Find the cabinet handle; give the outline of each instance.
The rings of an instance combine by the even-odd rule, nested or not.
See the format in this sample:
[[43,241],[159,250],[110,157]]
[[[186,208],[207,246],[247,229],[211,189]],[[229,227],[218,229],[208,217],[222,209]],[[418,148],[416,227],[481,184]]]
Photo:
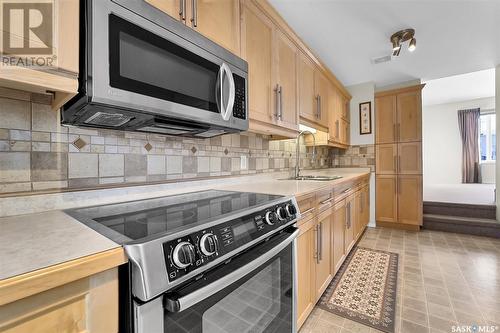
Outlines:
[[186,0],[180,0],[180,9],[179,13],[181,20],[185,21],[186,19]]
[[400,135],[400,123],[398,123],[397,126],[397,138],[399,142],[401,140]]
[[282,96],[281,98],[282,91],[282,87],[278,84],[277,84],[274,90],[275,92],[275,100],[276,98],[275,105],[275,116],[277,120],[282,120]]
[[397,156],[395,155],[393,156],[394,162],[394,171],[397,173],[398,168],[397,165],[398,160],[397,162]]
[[350,188],[345,189],[342,193],[343,194],[347,193],[348,192],[352,189]]
[[364,209],[363,205],[364,199],[364,192],[361,192],[360,195],[361,199],[360,197],[360,212],[363,213]]
[[398,159],[397,168],[399,174],[401,171],[401,157],[402,156],[398,155]]
[[309,213],[314,210],[315,207],[311,207],[313,208],[310,208],[303,212],[301,212],[302,217],[303,216]]
[[320,117],[320,95],[317,95],[316,98],[316,118],[319,119]]
[[316,232],[316,255],[315,255],[317,263],[319,264],[320,262],[319,255],[320,257],[319,251],[320,253],[319,244],[319,237],[320,239],[319,230],[319,225],[317,225],[315,230]]
[[319,261],[323,260],[322,259],[322,223],[319,223],[319,249],[318,247],[319,251]]
[[192,16],[191,20],[192,24],[193,27],[197,27],[197,0],[192,0]]
[[280,120],[283,120],[283,104],[282,99],[283,91],[282,86],[279,86],[279,116]]
[[396,140],[397,138],[396,132],[397,130],[397,126],[394,122],[393,127],[393,137],[394,141],[398,141]]
[[339,120],[337,119],[335,123],[336,129],[336,136],[335,136],[338,140],[339,136]]
[[334,201],[334,197],[332,197],[330,198],[320,202],[321,205],[331,202],[333,199]]

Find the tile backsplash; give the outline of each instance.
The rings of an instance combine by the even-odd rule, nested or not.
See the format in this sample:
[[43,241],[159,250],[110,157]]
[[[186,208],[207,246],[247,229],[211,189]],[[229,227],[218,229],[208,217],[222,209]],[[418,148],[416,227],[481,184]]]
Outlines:
[[[156,182],[184,178],[200,178],[292,170],[295,165],[295,140],[272,141],[265,136],[251,133],[232,134],[208,139],[199,139],[172,137],[153,134],[60,126],[60,113],[51,109],[49,96],[0,88],[0,193],[30,192],[44,190],[70,189],[103,187],[120,184]],[[313,162],[311,149],[301,145],[300,150],[300,162],[303,168],[324,168],[331,167],[336,158],[333,154],[334,149],[318,148]],[[241,159],[243,155],[246,159],[247,169],[241,169]]]
[[369,144],[367,145],[354,145],[345,150],[341,149],[335,149],[332,153],[332,166],[345,168],[346,167],[369,167],[371,170],[371,172],[375,172],[375,144]]

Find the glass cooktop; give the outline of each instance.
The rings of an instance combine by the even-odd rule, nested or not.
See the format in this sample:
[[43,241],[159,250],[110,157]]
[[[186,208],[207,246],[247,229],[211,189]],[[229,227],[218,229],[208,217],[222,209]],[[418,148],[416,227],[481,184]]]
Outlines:
[[114,204],[67,210],[66,213],[116,242],[122,244],[160,234],[164,235],[176,232],[212,221],[225,216],[265,204],[283,197],[282,196],[256,193],[209,190],[198,192]]

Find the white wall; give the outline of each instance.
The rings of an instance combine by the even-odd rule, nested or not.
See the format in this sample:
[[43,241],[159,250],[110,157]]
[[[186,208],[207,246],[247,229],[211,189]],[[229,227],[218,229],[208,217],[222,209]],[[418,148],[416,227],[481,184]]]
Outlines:
[[[374,117],[374,94],[375,86],[373,82],[364,83],[346,87],[352,97],[350,104],[350,137],[351,145],[359,145],[374,144],[374,124],[375,126]],[[360,135],[359,124],[360,126],[359,111],[359,104],[364,102],[371,102],[372,114],[372,134]]]
[[[375,120],[374,98],[375,84],[371,82],[364,83],[346,87],[352,97],[350,104],[350,137],[351,145],[363,145],[374,144]],[[366,102],[371,101],[372,115],[372,134],[360,135],[359,128],[360,119],[359,118],[359,103]],[[370,219],[369,226],[375,226],[375,173],[372,171],[370,179]]]
[[473,108],[490,109],[495,109],[495,97],[479,99],[439,105],[423,106],[423,169],[424,184],[461,184],[461,165],[462,153],[461,140],[458,125],[457,110]]

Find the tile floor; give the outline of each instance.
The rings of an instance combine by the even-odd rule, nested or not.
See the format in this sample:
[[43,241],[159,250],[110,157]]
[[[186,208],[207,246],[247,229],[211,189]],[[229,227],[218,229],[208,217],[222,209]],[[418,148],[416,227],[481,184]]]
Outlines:
[[[359,243],[360,246],[399,253],[398,290],[397,296],[396,333],[422,333],[453,332],[453,325],[462,326],[483,325],[494,326],[488,332],[500,332],[500,239],[432,231],[413,232],[383,228],[368,228]],[[348,320],[326,311],[315,308],[299,333],[366,333],[374,333],[379,331],[353,321]]]

